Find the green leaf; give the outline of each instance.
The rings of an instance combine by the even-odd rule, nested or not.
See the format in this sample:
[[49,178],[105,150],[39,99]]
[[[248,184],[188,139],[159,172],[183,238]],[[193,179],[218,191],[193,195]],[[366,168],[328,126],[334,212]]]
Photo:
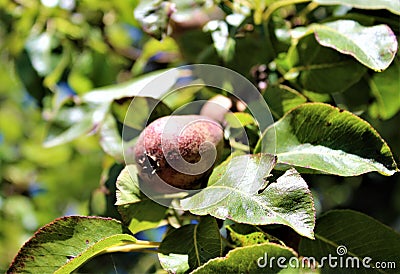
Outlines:
[[[53,167],[57,168],[60,165],[66,164],[71,157],[72,151],[66,146],[61,146],[49,148],[45,148],[39,143],[33,140],[28,140],[25,142],[21,143],[20,148],[20,154],[26,159],[34,163],[38,166],[45,167]],[[51,161],[48,160],[51,159]]]
[[[268,63],[275,57],[274,46],[272,43],[271,39],[273,35],[271,33],[272,31],[262,25],[255,25],[254,30],[247,32],[241,33],[238,30],[238,35],[244,35],[240,38],[235,38],[235,42],[233,55],[230,59],[230,61],[225,63],[226,67],[242,74],[243,75],[247,75],[252,68],[253,68],[255,64],[260,64],[260,60],[264,60],[262,62]],[[261,0],[257,5],[261,5]],[[251,50],[252,54],[249,54]],[[232,45],[232,42],[229,43]]]
[[117,187],[116,194],[117,200],[115,205],[123,205],[140,202],[142,194],[141,195],[139,184],[137,173],[137,169],[136,165],[127,165],[121,172],[117,179],[116,186]]
[[303,89],[318,93],[329,93],[342,92],[360,80],[362,76],[366,73],[367,68],[349,56],[340,53],[330,48],[321,46],[316,40],[314,35],[308,34],[300,39],[297,44],[293,44],[286,55],[282,53],[276,61],[278,68],[287,80],[293,81],[297,80]]
[[44,32],[36,36],[32,35],[27,41],[26,44],[26,49],[33,66],[39,75],[44,77],[51,74],[56,68],[63,56],[59,54],[55,54],[52,52],[56,47],[60,46],[60,42],[57,37],[47,32]]
[[353,7],[361,9],[386,9],[396,14],[400,15],[400,4],[398,1],[386,0],[376,0],[372,1],[358,0],[314,0],[314,2],[315,2],[322,5],[344,5]]
[[[369,172],[376,171],[385,175],[391,175],[398,170],[389,147],[372,126],[365,121],[351,113],[323,103],[308,103],[299,106],[291,111],[264,132],[263,137],[265,146],[276,145],[267,143],[270,138],[277,138],[276,151],[278,159],[278,163],[286,165],[300,167],[315,172],[333,174],[343,176],[354,176]],[[254,151],[259,151],[261,142],[259,142]]]
[[164,270],[168,271],[168,273],[172,273],[177,274],[184,273],[188,270],[190,269],[188,262],[189,255],[185,254],[173,254],[165,255],[161,253],[158,253],[158,257],[161,265]]
[[93,84],[89,77],[88,77],[82,73],[77,69],[71,71],[68,76],[68,83],[73,90],[78,94],[83,94],[93,89]]
[[[195,100],[198,95],[201,94],[201,91],[207,89],[203,87],[206,85],[201,79],[197,79],[190,82],[187,86],[183,86],[178,89],[174,90],[174,92],[169,93],[164,97],[162,99],[163,103],[165,103],[168,107],[174,111],[178,110],[180,111],[185,110],[181,108],[187,105],[190,109],[190,103]],[[194,112],[189,112],[187,114],[191,114]],[[180,112],[175,113],[179,114]]]
[[228,124],[233,128],[240,128],[244,127],[248,125],[255,124],[255,120],[254,120],[253,116],[248,113],[241,112],[237,112],[235,113],[229,113],[225,114],[225,118]]
[[[272,243],[266,243],[262,244],[236,248],[228,252],[226,256],[222,258],[216,258],[209,261],[191,273],[201,274],[202,273],[208,274],[221,273],[280,273],[283,269],[281,268],[288,268],[292,270],[288,273],[300,273],[296,271],[288,264],[292,257],[297,258],[297,255],[295,251],[289,248]],[[285,258],[284,261],[280,259],[282,267],[279,267],[276,260],[268,260],[273,257],[275,258]]]
[[134,234],[138,232],[158,227],[167,223],[163,221],[166,214],[167,208],[153,201],[153,200],[148,199],[137,203],[133,204],[118,206],[118,210],[125,223],[125,220],[130,231]]
[[128,164],[132,162],[131,156],[131,149],[135,144],[137,140],[138,135],[140,134],[140,130],[135,130],[128,127],[125,128],[124,136],[122,137],[118,129],[118,125],[116,119],[110,114],[108,114],[103,122],[99,131],[100,139],[99,143],[103,150],[109,155],[113,157],[116,161],[121,163],[125,161]]
[[395,35],[391,29],[386,25],[380,25],[368,27],[361,26],[358,22],[350,20],[339,20],[319,25],[314,25],[313,29],[314,29],[316,39],[321,45],[332,48],[344,54],[351,55],[364,65],[374,70],[379,71],[385,70],[390,64],[392,62],[397,51],[397,40]]
[[269,241],[268,235],[266,233],[254,226],[250,225],[235,223],[234,224],[226,226],[226,228],[229,232],[229,238],[232,243],[236,246],[247,246],[264,243]]
[[[303,90],[302,93],[310,102],[317,102],[328,103],[332,102],[332,96],[331,94],[312,92],[307,90]],[[338,94],[337,92],[336,94]]]
[[107,115],[101,127],[99,132],[100,136],[100,142],[99,140],[100,145],[105,152],[119,162],[122,163],[124,159],[122,139],[118,131],[117,127],[117,123],[114,118],[111,114],[107,114]]
[[[399,273],[396,269],[387,268],[376,271],[364,268],[362,262],[364,258],[370,257],[372,259],[363,261],[370,267],[374,267],[376,262],[395,262],[397,267],[400,263],[400,258],[399,254],[400,246],[400,234],[389,227],[368,216],[361,213],[349,210],[334,210],[326,213],[318,219],[315,234],[316,241],[311,241],[307,239],[302,239],[299,246],[299,252],[302,256],[313,257],[320,262],[322,257],[327,257],[330,255],[339,258],[343,258],[343,266],[347,262],[352,263],[349,258],[353,257],[359,259],[360,268],[340,267],[340,265],[330,268],[326,261],[322,269],[323,273]],[[334,261],[338,264],[340,259]]]
[[60,59],[56,64],[57,64],[49,74],[47,74],[43,81],[43,85],[50,88],[54,88],[56,84],[60,81],[64,72],[68,66],[71,61],[71,46],[67,45],[63,47],[63,52]]
[[[175,77],[171,77],[170,73],[168,74],[168,78],[161,76],[168,70],[158,70],[133,79],[129,81],[123,83],[95,89],[83,95],[82,98],[83,101],[89,103],[101,104],[102,103],[111,103],[112,101],[126,97],[142,96],[144,95],[157,99],[161,98],[175,83],[178,77],[178,72],[176,73]],[[154,88],[150,90],[146,88],[146,94],[139,93],[149,84]],[[161,77],[162,86],[158,85],[153,81],[159,77]]]
[[116,193],[117,199],[116,205],[118,206],[118,210],[122,218],[132,233],[136,233],[145,230],[157,227],[161,224],[164,217],[165,217],[167,208],[151,200],[140,191],[137,173],[136,165],[127,165],[121,172],[117,179],[116,185],[117,189]]
[[370,79],[369,83],[372,93],[377,100],[372,105],[370,111],[371,116],[376,117],[383,119],[389,119],[393,117],[400,109],[400,81],[398,80],[400,73],[400,61],[395,61],[387,70],[381,73],[377,73],[373,75]]
[[[365,75],[360,81],[355,84],[345,91],[341,93],[332,94],[333,99],[337,107],[345,109],[357,115],[361,115],[365,110],[367,110],[371,103],[371,97],[370,93],[371,93],[370,87],[368,82],[370,77]],[[381,73],[386,73],[386,71],[385,71]]]
[[24,272],[37,273],[69,273],[94,256],[111,247],[127,243],[135,244],[136,240],[133,236],[126,234],[126,230],[120,222],[109,218],[94,217],[74,216],[70,216],[57,219],[53,222],[39,229],[32,238],[28,240],[20,250],[8,270],[8,273],[20,273]]
[[167,36],[160,41],[156,39],[149,39],[143,46],[140,56],[136,60],[131,70],[133,75],[138,75],[142,73],[144,69],[150,58],[160,53],[169,55],[170,56],[177,56],[173,59],[177,59],[179,55],[179,50],[177,44],[173,38]]
[[300,93],[293,89],[287,86],[282,85],[276,86],[269,85],[267,89],[264,91],[263,96],[269,107],[271,112],[275,117],[279,118],[283,116],[287,112],[293,108],[303,103],[307,102],[307,98]]
[[199,224],[191,224],[183,226],[169,233],[160,245],[159,252],[166,254],[188,254],[188,262],[191,269],[193,269],[203,264],[211,259],[222,255],[222,243],[217,223],[215,219],[209,216],[201,218]]
[[[54,133],[56,126],[51,125],[49,131],[48,135],[45,140],[43,145],[46,147],[51,147],[63,144],[71,141],[81,136],[93,133],[98,129],[104,120],[108,111],[108,105],[104,104],[101,104],[88,109],[86,113],[74,113],[76,114],[83,115],[82,119],[74,123],[71,117],[71,121],[67,121],[68,123],[72,123],[72,125],[64,131],[60,133]],[[59,112],[56,116],[62,116],[64,112]]]
[[288,171],[275,182],[265,186],[265,181],[275,164],[276,158],[268,154],[258,154],[256,155],[246,155],[234,157],[215,168],[209,180],[209,186],[198,193],[181,201],[182,209],[189,210],[194,214],[201,215],[209,214],[215,217],[223,219],[227,218],[237,222],[259,225],[276,224],[288,225],[301,235],[313,238],[313,228],[315,222],[313,200],[306,183],[294,169]]
[[89,204],[89,215],[104,216],[111,217],[120,220],[121,218],[115,205],[116,195],[116,181],[118,176],[124,168],[123,164],[114,163],[104,169],[101,178],[100,184],[97,189],[93,191],[90,197]]
[[140,130],[144,129],[147,124],[158,118],[168,115],[172,112],[167,105],[160,101],[156,99],[149,97],[145,97],[137,96],[133,98],[131,97],[125,97],[114,101],[111,106],[113,114],[114,114],[118,121],[131,128],[135,129]]
[[173,3],[165,1],[154,0],[150,1],[140,1],[140,4],[136,7],[134,12],[135,18],[140,24],[142,28],[146,33],[159,40],[161,40],[167,34],[168,24],[170,16],[174,11],[174,7]]
[[[162,70],[146,74],[146,75],[127,82],[97,89],[87,93],[82,96],[82,101],[86,103],[88,108],[84,114],[83,118],[74,123],[66,121],[72,125],[61,133],[54,133],[53,127],[50,128],[48,136],[43,144],[47,147],[56,146],[73,140],[83,135],[96,132],[104,123],[111,106],[114,113],[121,122],[124,122],[125,114],[128,114],[127,122],[133,125],[135,129],[142,129],[147,119],[154,119],[170,113],[169,108],[165,105],[155,98],[161,98],[172,87],[178,77],[179,71],[169,73],[169,74],[163,78],[162,74],[166,71]],[[118,149],[115,143],[109,144],[103,141],[101,144],[104,150],[119,161],[123,158],[121,156],[122,150]],[[107,123],[102,132],[104,138],[109,139],[109,141],[117,141],[117,134],[113,128],[112,122],[108,118]],[[139,112],[143,115],[138,117],[137,113],[131,114],[138,109],[136,107],[128,108],[132,100],[142,110],[144,99],[146,102],[146,110],[150,111],[154,107],[154,113],[147,113]],[[54,119],[63,119],[63,112],[59,111]],[[145,95],[149,97],[143,97],[139,95],[146,86],[147,86]],[[161,88],[158,81],[154,81],[157,77],[163,84]],[[171,73],[176,77],[172,77]],[[133,100],[136,95],[138,96]]]
[[228,63],[232,60],[235,55],[235,50],[236,40],[229,36],[228,25],[225,21],[221,20],[213,20],[205,25],[204,29],[211,32],[211,36],[213,40],[213,44],[217,52],[219,57],[225,62],[223,63]]

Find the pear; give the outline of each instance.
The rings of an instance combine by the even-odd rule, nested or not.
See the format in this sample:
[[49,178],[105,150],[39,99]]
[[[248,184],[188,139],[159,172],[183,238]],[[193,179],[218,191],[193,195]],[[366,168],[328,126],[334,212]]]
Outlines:
[[[149,124],[141,133],[134,148],[134,159],[138,169],[138,174],[144,183],[153,186],[165,183],[176,188],[183,189],[198,189],[201,185],[202,180],[211,172],[214,165],[219,159],[224,146],[223,129],[219,123],[205,116],[197,115],[172,115],[160,118]],[[161,186],[157,189],[164,189]]]

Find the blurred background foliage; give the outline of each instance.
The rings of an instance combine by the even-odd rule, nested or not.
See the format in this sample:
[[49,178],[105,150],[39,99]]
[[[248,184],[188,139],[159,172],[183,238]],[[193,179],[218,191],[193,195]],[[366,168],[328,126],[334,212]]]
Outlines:
[[[0,0],[0,256],[0,269],[6,269],[22,244],[41,226],[60,216],[75,214],[92,214],[118,217],[118,212],[106,206],[113,201],[112,193],[115,179],[122,167],[120,162],[102,151],[96,125],[90,124],[69,142],[50,147],[42,146],[55,134],[80,121],[92,110],[91,106],[81,101],[84,94],[96,88],[124,82],[151,71],[191,63],[208,63],[221,65],[237,71],[249,78],[262,92],[268,84],[284,83],[301,91],[304,97],[297,97],[296,92],[289,90],[288,96],[294,96],[297,100],[326,102],[351,110],[371,123],[388,143],[398,162],[400,153],[399,72],[400,61],[398,54],[390,68],[379,76],[371,70],[363,70],[356,82],[335,93],[314,93],[290,81],[283,70],[291,58],[286,53],[291,45],[288,29],[326,20],[333,16],[356,20],[365,25],[386,23],[399,38],[399,17],[385,10],[359,10],[341,6],[319,6],[312,3],[286,6],[274,14],[270,24],[262,24],[262,13],[268,5],[277,1],[174,1],[100,0],[17,0]],[[385,177],[377,174],[367,174],[362,176],[347,178],[328,176],[305,175],[305,180],[309,183],[314,194],[318,213],[333,208],[350,208],[366,213],[400,231],[400,176]],[[124,266],[127,271],[135,266],[133,254],[120,257],[101,259],[105,264],[132,261]],[[377,85],[389,85],[390,94],[379,94],[370,83],[371,76]],[[138,272],[143,272],[153,268],[154,257],[147,257]],[[86,267],[89,272],[95,263],[89,262]],[[171,12],[175,12],[173,20],[169,21]]]

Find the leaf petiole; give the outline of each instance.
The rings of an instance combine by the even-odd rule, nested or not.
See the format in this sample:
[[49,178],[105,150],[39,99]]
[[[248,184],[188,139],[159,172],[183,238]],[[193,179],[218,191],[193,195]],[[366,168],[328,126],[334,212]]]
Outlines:
[[160,244],[159,242],[155,242],[138,240],[134,243],[129,243],[113,246],[108,248],[101,252],[102,253],[124,252],[144,252],[151,251],[148,249],[158,248]]

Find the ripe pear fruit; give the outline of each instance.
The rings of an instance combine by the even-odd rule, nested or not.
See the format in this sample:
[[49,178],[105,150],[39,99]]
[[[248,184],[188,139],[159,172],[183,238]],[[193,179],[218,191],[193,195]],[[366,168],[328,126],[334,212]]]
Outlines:
[[[134,148],[134,159],[137,166],[139,176],[145,184],[155,186],[164,182],[169,185],[181,189],[198,189],[201,184],[201,180],[211,172],[214,165],[219,158],[222,152],[224,143],[223,136],[223,129],[219,123],[205,116],[197,115],[172,115],[160,118],[149,124],[141,133]],[[161,186],[156,189],[163,189]]]

